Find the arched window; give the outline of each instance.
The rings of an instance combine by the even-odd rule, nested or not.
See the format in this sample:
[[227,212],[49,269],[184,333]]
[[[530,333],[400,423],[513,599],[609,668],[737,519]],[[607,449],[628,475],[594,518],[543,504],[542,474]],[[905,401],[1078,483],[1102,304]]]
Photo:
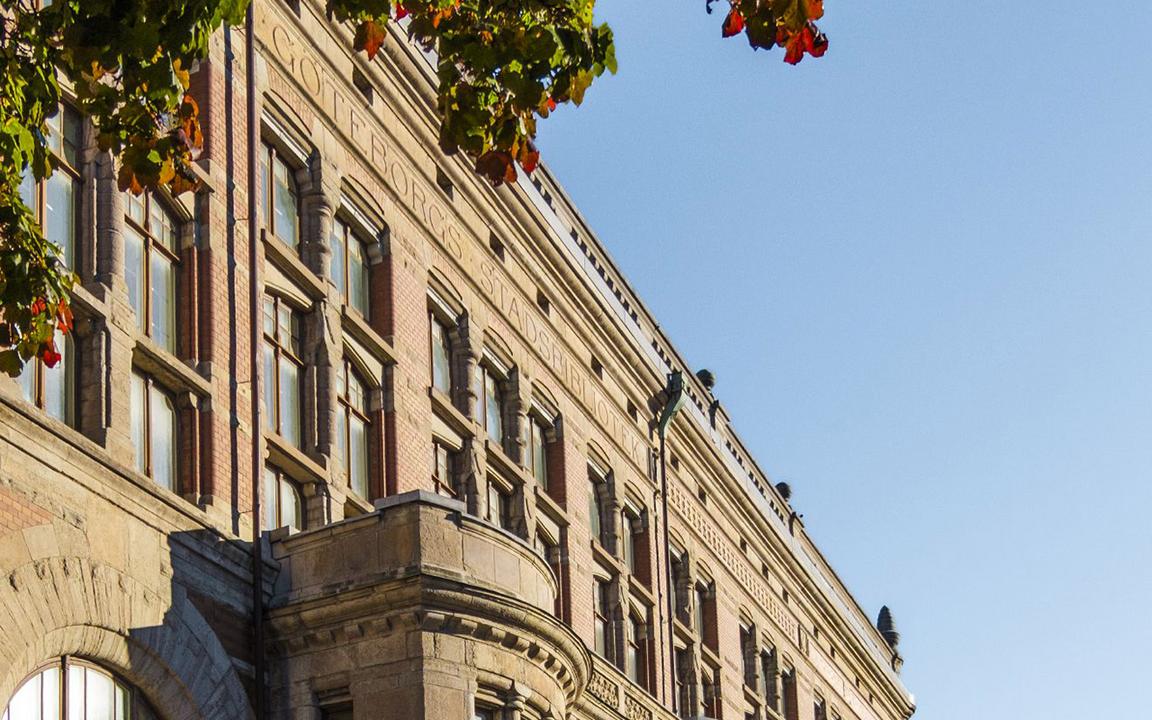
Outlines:
[[359,496],[367,500],[371,499],[368,474],[368,418],[365,386],[348,360],[343,360],[338,372],[337,386],[340,405],[337,414],[337,459],[346,474],[350,488]]
[[97,666],[70,658],[64,658],[42,669],[23,683],[12,697],[0,720],[107,720],[156,720],[157,716],[137,690]]

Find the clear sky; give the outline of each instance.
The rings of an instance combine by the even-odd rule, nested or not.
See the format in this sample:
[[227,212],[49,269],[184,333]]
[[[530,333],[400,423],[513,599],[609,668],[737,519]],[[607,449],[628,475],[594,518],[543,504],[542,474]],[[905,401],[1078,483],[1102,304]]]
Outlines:
[[1084,720],[1145,717],[1152,672],[1152,92],[1152,6],[1145,2],[849,2],[827,0],[823,27],[832,41],[826,57],[787,67],[780,51],[752,53],[743,38],[720,40],[721,14],[705,15],[703,0],[600,0],[597,13],[616,30],[620,73],[597,82],[580,110],[565,109],[541,125],[542,153],[688,361],[716,372],[718,395],[763,467],[777,480],[788,480],[809,530],[870,616],[888,603],[903,634],[904,681],[916,693],[922,720]]

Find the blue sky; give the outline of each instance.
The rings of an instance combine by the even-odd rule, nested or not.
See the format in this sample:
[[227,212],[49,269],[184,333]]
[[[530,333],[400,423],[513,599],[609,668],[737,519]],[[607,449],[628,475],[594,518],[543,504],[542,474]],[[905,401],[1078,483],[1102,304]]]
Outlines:
[[720,40],[721,14],[705,15],[702,0],[659,3],[601,0],[597,12],[616,29],[620,73],[595,84],[580,110],[565,109],[542,124],[540,147],[548,162],[689,361],[717,373],[716,391],[767,472],[790,483],[808,529],[869,613],[889,603],[903,633],[904,681],[916,695],[923,720],[1051,720],[1138,716],[1152,665],[1152,273],[1152,5],[1127,1],[1091,6],[1069,2],[826,2],[829,54],[792,68],[779,53],[752,53],[743,39]]

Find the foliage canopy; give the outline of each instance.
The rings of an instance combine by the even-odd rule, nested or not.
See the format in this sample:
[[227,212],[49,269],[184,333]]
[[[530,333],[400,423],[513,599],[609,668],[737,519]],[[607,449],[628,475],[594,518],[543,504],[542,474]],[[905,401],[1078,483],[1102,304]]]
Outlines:
[[[46,240],[33,210],[23,201],[20,187],[47,179],[62,161],[53,151],[52,120],[60,111],[63,85],[70,89],[70,103],[94,125],[99,148],[117,157],[119,188],[136,194],[163,185],[176,194],[196,188],[191,165],[203,143],[197,102],[188,91],[191,67],[207,55],[210,36],[223,24],[240,24],[249,0],[0,0],[0,370],[14,376],[34,356],[51,366],[60,360],[53,338],[72,327],[68,293],[76,278],[61,260],[60,249]],[[593,20],[594,0],[328,0],[327,13],[354,29],[354,47],[373,59],[385,41],[388,23],[407,18],[407,34],[436,56],[441,148],[447,153],[465,152],[478,172],[495,186],[516,181],[518,165],[531,174],[540,159],[534,144],[537,118],[545,118],[564,102],[579,105],[595,78],[617,70],[612,30]],[[728,5],[721,29],[724,38],[744,34],[753,49],[783,47],[785,61],[795,65],[806,55],[823,56],[828,41],[813,23],[823,15],[823,0],[706,0],[708,13],[717,1]]]

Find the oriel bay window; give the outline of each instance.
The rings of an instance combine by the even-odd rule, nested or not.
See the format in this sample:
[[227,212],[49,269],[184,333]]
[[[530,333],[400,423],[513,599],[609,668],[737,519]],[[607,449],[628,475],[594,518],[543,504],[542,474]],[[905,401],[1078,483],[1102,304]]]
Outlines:
[[347,223],[336,218],[330,238],[331,254],[331,278],[348,306],[356,310],[367,319],[369,315],[369,267],[364,242],[355,234]]
[[263,481],[262,522],[264,530],[271,530],[286,526],[296,530],[304,530],[303,498],[297,485],[280,470],[265,466]]
[[283,242],[294,249],[299,247],[299,195],[293,168],[282,157],[278,150],[270,144],[265,144],[262,149],[261,158],[260,179],[261,205],[264,212],[266,230]]
[[51,177],[37,182],[28,169],[20,187],[21,198],[32,211],[46,238],[60,249],[59,256],[67,267],[77,270],[78,201],[82,179],[79,154],[82,146],[83,126],[82,116],[68,105],[62,105],[57,113],[47,120],[48,132],[46,137],[48,149],[55,161],[55,168]]
[[134,445],[136,469],[153,480],[158,485],[172,491],[177,491],[177,414],[175,405],[169,394],[159,387],[152,378],[134,370],[131,380],[131,433]]
[[265,296],[263,311],[264,343],[264,426],[266,430],[278,433],[295,446],[300,447],[302,442],[301,419],[301,389],[302,361],[300,355],[300,315],[282,299],[276,296]]
[[125,196],[127,222],[124,237],[125,259],[125,276],[130,302],[135,312],[138,327],[161,347],[171,352],[176,353],[176,315],[178,244],[178,221],[174,215],[154,193],[147,192],[137,196],[129,192]]
[[339,403],[337,414],[336,445],[336,459],[339,467],[344,470],[350,487],[361,498],[370,499],[368,459],[369,450],[368,429],[369,423],[366,388],[349,361],[344,359],[340,364],[337,376],[337,392]]

